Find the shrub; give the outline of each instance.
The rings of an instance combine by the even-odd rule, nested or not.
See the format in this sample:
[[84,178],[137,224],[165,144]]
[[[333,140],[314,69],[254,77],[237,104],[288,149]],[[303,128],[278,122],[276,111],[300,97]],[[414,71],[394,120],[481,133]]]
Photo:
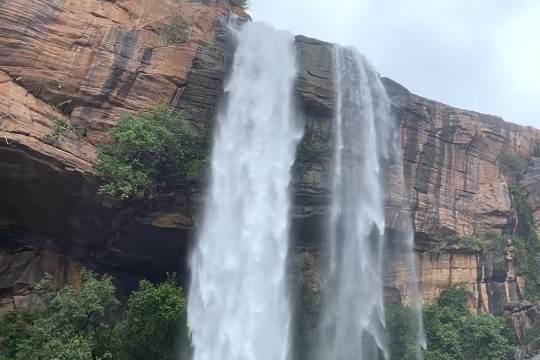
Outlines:
[[133,114],[124,115],[117,126],[111,129],[110,133],[112,142],[100,148],[98,154],[98,160],[95,166],[96,173],[105,180],[105,184],[99,188],[101,193],[125,199],[132,197],[146,190],[156,191],[178,187],[192,186],[198,179],[202,170],[206,166],[207,148],[207,137],[204,129],[198,129],[184,119],[181,114],[171,111],[164,107],[159,107],[154,109]]
[[[465,360],[512,359],[515,348],[515,342],[514,335],[504,318],[487,314],[475,316],[468,310],[467,305],[470,295],[467,291],[458,288],[444,290],[435,304],[429,306],[424,309],[424,322],[428,347],[425,353],[425,360]],[[402,306],[389,306],[387,310],[387,328],[389,328],[391,360],[416,359],[414,348],[416,339],[411,324],[412,309]]]
[[483,238],[486,243],[485,251],[498,254],[506,252],[507,247],[507,239],[503,236],[501,231],[498,229],[490,229],[485,232]]
[[527,165],[527,161],[522,157],[512,152],[507,151],[503,151],[499,157],[499,164],[500,162],[502,172],[506,175],[515,180],[519,178],[523,172]]
[[471,296],[470,293],[463,289],[458,287],[453,288],[445,289],[440,295],[436,303],[439,307],[446,308],[457,314],[463,315],[467,315],[469,313],[468,306],[468,302]]
[[157,39],[158,43],[162,46],[171,46],[180,44],[184,43],[188,40],[189,36],[188,25],[184,19],[181,15],[177,14],[172,16],[169,22],[166,27],[158,30],[158,34]]
[[444,242],[443,246],[456,246],[461,248],[465,248],[477,251],[483,251],[486,246],[486,241],[472,235],[462,235],[450,234],[452,235],[447,235],[443,237],[442,241]]
[[326,156],[330,153],[328,145],[324,143],[317,139],[305,139],[301,141],[301,142],[298,148],[298,156],[305,161],[310,162],[318,162],[322,160]]
[[[526,197],[519,184],[519,180],[527,165],[527,161],[521,157],[513,153],[507,152],[503,152],[499,158],[502,170],[509,178],[509,190],[512,201],[517,217],[517,223],[513,233],[514,236],[513,240],[516,256],[519,263],[521,272],[525,280],[525,285],[524,294],[528,299],[533,300],[540,299],[540,290],[537,284],[539,274],[537,273],[535,256],[540,250],[540,243],[533,220],[532,212],[527,202]],[[538,150],[538,144],[533,152],[536,154]]]
[[46,310],[24,317],[12,313],[8,318],[10,322],[10,335],[9,339],[14,346],[10,346],[5,349],[0,350],[0,354],[12,359],[20,360],[24,359],[45,360],[55,359],[62,360],[76,360],[107,359],[112,357],[109,347],[111,328],[118,303],[114,294],[115,288],[110,277],[99,277],[84,269],[81,273],[81,288],[77,291],[69,285],[59,290],[54,288],[52,278],[48,276],[36,285],[36,292],[46,304]]
[[[25,359],[40,360],[149,360],[188,359],[190,351],[186,326],[186,302],[181,288],[176,285],[174,277],[169,277],[164,283],[155,285],[147,281],[141,281],[139,289],[129,297],[125,319],[118,321],[118,302],[115,296],[115,288],[110,277],[106,276],[100,277],[86,270],[81,270],[81,286],[79,291],[68,285],[60,289],[54,289],[52,277],[48,276],[36,285],[35,291],[46,304],[46,310],[25,314],[9,313],[0,324],[0,360],[21,360]],[[184,346],[182,352],[178,354],[177,339]]]
[[116,333],[120,343],[120,359],[133,360],[179,360],[177,350],[180,349],[181,355],[180,359],[188,359],[190,350],[186,325],[186,302],[182,289],[177,286],[174,276],[169,276],[165,282],[155,285],[145,280],[140,282],[139,289],[130,296],[124,320],[116,327]]
[[386,327],[390,341],[389,344],[390,359],[411,360],[416,360],[417,358],[418,345],[416,343],[418,330],[415,326],[417,322],[416,319],[417,315],[414,309],[410,307],[398,305],[390,305],[385,308],[386,323]]
[[535,257],[540,250],[540,240],[537,235],[532,216],[532,212],[520,187],[515,180],[511,180],[509,188],[514,208],[516,212],[518,221],[516,229],[518,235],[513,238],[516,256],[519,263],[521,272],[525,280],[525,288],[524,293],[527,298],[531,300],[536,300],[540,299],[540,290],[537,284],[538,275],[537,270]]
[[52,130],[47,136],[51,141],[56,142],[59,140],[60,136],[68,136],[70,133],[75,134],[74,128],[69,124],[61,117],[55,114],[50,113],[49,117],[53,124]]
[[515,351],[515,341],[514,334],[504,318],[495,316],[490,314],[483,314],[476,317],[469,318],[465,324],[464,333],[467,340],[465,344],[465,350],[467,355],[467,359],[489,360],[498,359],[514,359],[513,355]]
[[26,341],[28,334],[27,328],[31,321],[31,317],[26,313],[24,314],[14,313],[8,313],[0,324],[0,360],[7,359],[15,359],[17,352],[17,345],[22,342]]

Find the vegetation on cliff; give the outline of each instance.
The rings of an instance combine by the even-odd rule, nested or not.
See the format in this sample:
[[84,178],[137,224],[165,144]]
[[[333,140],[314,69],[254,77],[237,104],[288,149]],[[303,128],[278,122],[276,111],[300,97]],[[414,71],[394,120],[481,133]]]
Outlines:
[[[512,359],[515,351],[515,335],[502,317],[496,316],[490,314],[474,315],[468,310],[467,304],[470,298],[470,294],[464,290],[455,288],[444,290],[436,303],[425,308],[423,312],[427,343],[426,360],[464,360],[475,359],[479,360],[506,359]],[[415,340],[415,330],[410,328],[414,322],[410,320],[415,316],[413,310],[405,306],[394,305],[387,307],[387,327],[389,331],[391,359],[400,360],[416,360]]]
[[512,238],[516,253],[516,256],[520,266],[521,272],[525,280],[525,287],[524,294],[528,300],[536,300],[540,299],[540,289],[538,286],[538,276],[536,262],[536,256],[540,251],[540,241],[535,228],[532,215],[532,211],[520,186],[519,181],[527,164],[526,160],[515,154],[507,152],[503,152],[499,158],[502,171],[509,177],[509,190],[515,212],[514,228],[512,230]]
[[183,354],[187,360],[187,333],[185,325],[186,315],[186,302],[181,288],[177,286],[174,277],[169,277],[165,282],[155,285],[145,281],[141,282],[138,290],[131,295],[127,304],[127,309],[123,318],[118,319],[119,303],[115,296],[115,288],[109,276],[99,277],[84,269],[81,273],[81,286],[79,290],[69,286],[55,290],[52,277],[47,277],[38,284],[35,289],[44,303],[43,310],[19,314],[11,313],[0,324],[0,360],[32,359],[37,360],[91,360],[122,359],[169,360],[177,359],[177,349],[184,349]]
[[[453,288],[443,291],[438,299],[434,304],[424,307],[422,311],[427,342],[427,350],[424,355],[426,360],[475,360],[513,359],[516,342],[515,335],[503,317],[486,314],[477,315],[470,312],[468,304],[472,294],[460,288]],[[314,256],[308,253],[297,254],[293,263],[294,271],[293,284],[296,299],[295,319],[293,323],[295,355],[295,359],[313,359],[312,349],[316,348],[321,304],[321,294],[323,287]],[[415,319],[417,315],[409,306],[395,305],[386,305],[386,326],[390,356],[390,360],[417,360],[417,332]]]
[[130,198],[145,192],[154,192],[177,187],[189,187],[197,180],[206,163],[208,148],[208,141],[206,131],[185,120],[181,114],[170,110],[164,106],[153,109],[123,116],[117,126],[110,130],[111,142],[99,148],[98,159],[95,168],[97,174],[103,178],[106,183],[99,188],[101,193],[124,199]]

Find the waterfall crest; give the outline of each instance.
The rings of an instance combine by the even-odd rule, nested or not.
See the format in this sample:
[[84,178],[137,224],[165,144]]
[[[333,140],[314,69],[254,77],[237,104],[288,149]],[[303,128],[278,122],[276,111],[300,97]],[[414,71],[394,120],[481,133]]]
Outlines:
[[[328,260],[319,339],[319,347],[316,351],[318,359],[350,360],[388,358],[387,337],[385,332],[384,289],[385,214],[385,180],[388,165],[398,157],[401,162],[399,150],[392,147],[396,134],[391,114],[391,105],[378,74],[357,51],[351,48],[343,48],[335,45],[335,89],[336,103],[334,129],[334,156],[332,168],[332,210],[329,223]],[[414,268],[412,245],[405,248],[411,254],[406,263]],[[407,244],[412,238],[406,238]]]
[[290,208],[289,184],[291,180],[291,168],[302,132],[295,119],[293,108],[293,90],[297,72],[294,39],[290,33],[275,30],[265,24],[256,22],[243,25],[237,33],[238,45],[235,55],[231,77],[226,89],[228,105],[219,115],[212,157],[212,178],[205,206],[205,212],[201,231],[191,259],[192,280],[189,294],[188,321],[194,347],[194,360],[286,360],[289,348],[290,311],[286,277]]

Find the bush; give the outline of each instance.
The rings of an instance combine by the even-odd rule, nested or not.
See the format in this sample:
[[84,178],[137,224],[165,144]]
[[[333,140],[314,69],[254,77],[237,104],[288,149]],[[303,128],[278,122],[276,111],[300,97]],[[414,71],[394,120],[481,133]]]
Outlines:
[[110,130],[111,143],[100,148],[98,154],[98,160],[95,166],[96,173],[106,181],[100,188],[99,192],[124,199],[130,198],[145,191],[156,191],[178,187],[188,187],[193,185],[198,179],[202,170],[206,165],[206,160],[208,148],[206,130],[198,129],[184,119],[181,114],[171,111],[164,107],[159,107],[154,109],[133,114],[124,115],[117,126]]
[[[69,285],[60,289],[54,289],[52,278],[48,276],[36,285],[35,291],[46,304],[46,310],[38,312],[21,314],[9,313],[0,324],[0,360],[8,360],[113,360],[147,360],[188,359],[190,351],[186,327],[186,302],[181,288],[176,285],[174,277],[170,277],[162,284],[154,285],[147,281],[142,281],[138,290],[129,297],[125,319],[118,321],[118,301],[115,296],[115,288],[109,276],[99,277],[85,269],[80,272],[82,282],[80,290],[76,290]],[[184,346],[179,358],[177,351],[180,344]]]
[[499,359],[512,359],[515,352],[515,339],[512,331],[504,318],[494,316],[490,314],[485,314],[470,318],[465,324],[464,331],[466,341],[465,346],[465,350],[467,355],[467,359],[488,360]]
[[521,272],[525,280],[525,284],[524,295],[531,300],[536,300],[540,299],[540,290],[537,284],[538,276],[535,257],[540,250],[540,240],[537,235],[532,216],[532,212],[520,187],[515,180],[511,180],[509,188],[514,208],[516,212],[518,221],[516,229],[518,234],[513,239],[516,257],[519,263]]
[[418,330],[416,327],[417,322],[415,310],[410,307],[398,305],[390,305],[385,308],[386,324],[388,335],[390,340],[389,345],[390,359],[411,360],[417,360],[418,345],[416,343]]
[[81,288],[77,292],[73,287],[67,286],[58,290],[54,288],[52,278],[48,276],[36,285],[36,292],[46,304],[46,310],[32,314],[10,314],[7,318],[7,326],[1,324],[0,328],[9,330],[7,346],[0,349],[1,356],[11,359],[19,359],[48,360],[52,359],[65,360],[109,359],[112,355],[109,349],[111,328],[118,303],[114,295],[115,290],[110,277],[99,278],[90,272],[83,270],[81,274]]
[[174,277],[170,276],[164,283],[156,285],[144,280],[140,282],[139,289],[130,296],[124,320],[118,326],[116,330],[117,336],[120,342],[120,359],[133,360],[179,360],[177,350],[179,349],[181,353],[180,359],[188,359],[190,354],[188,335],[186,324],[187,315],[186,310],[186,302],[182,289],[177,286]]
[[27,316],[30,314],[8,313],[0,324],[0,360],[9,359],[15,359],[17,352],[17,346],[20,342],[24,342],[28,337],[27,325],[31,322],[31,317]]
[[476,251],[483,251],[487,244],[485,240],[471,235],[460,235],[452,234],[443,237],[442,241],[444,247],[456,246],[460,248],[464,248]]
[[486,242],[485,250],[492,253],[497,254],[504,254],[507,249],[507,240],[499,229],[489,229],[484,234],[483,238]]
[[157,40],[160,45],[165,46],[171,46],[181,44],[187,42],[189,36],[188,25],[184,19],[181,15],[177,14],[172,16],[168,24],[165,28],[158,30],[158,35]]
[[527,165],[527,161],[522,157],[512,152],[507,151],[503,151],[499,157],[499,162],[503,173],[508,176],[512,179],[516,180],[521,176]]
[[61,117],[55,114],[49,114],[49,119],[52,121],[53,125],[51,132],[47,136],[48,139],[53,142],[57,142],[61,136],[67,136],[70,134],[75,134],[74,128]]
[[[435,304],[429,306],[424,309],[424,322],[428,346],[425,356],[425,360],[467,360],[474,359],[481,360],[496,359],[501,360],[512,359],[515,349],[515,336],[503,318],[487,314],[475,316],[469,311],[467,305],[470,295],[467,291],[457,288],[444,290]],[[414,351],[416,338],[411,327],[413,313],[412,309],[402,306],[389,306],[387,310],[387,328],[389,328],[391,360],[416,359],[416,355]]]
[[437,300],[437,305],[442,308],[448,309],[454,313],[460,316],[465,316],[469,314],[468,306],[468,302],[471,296],[470,293],[463,289],[458,287],[446,289],[442,292]]

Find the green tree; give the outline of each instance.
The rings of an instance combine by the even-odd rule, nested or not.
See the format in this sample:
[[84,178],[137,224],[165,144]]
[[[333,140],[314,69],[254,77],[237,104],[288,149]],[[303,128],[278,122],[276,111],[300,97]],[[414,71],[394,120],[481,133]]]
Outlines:
[[160,107],[153,109],[133,114],[126,114],[120,120],[117,126],[110,130],[111,142],[101,147],[98,152],[98,159],[94,167],[97,174],[105,180],[105,184],[100,188],[100,192],[123,199],[132,197],[146,190],[151,191],[180,186],[190,186],[197,180],[206,163],[208,147],[205,128],[196,128],[193,123],[186,121],[180,113],[171,111],[165,107]]
[[173,276],[169,276],[165,282],[156,285],[144,280],[140,282],[139,290],[133,293],[129,298],[125,318],[118,326],[116,330],[120,345],[119,359],[140,360],[177,360],[179,351],[182,359],[187,359],[190,351],[186,323],[186,301],[182,289],[178,287]]
[[14,359],[17,352],[17,346],[20,342],[25,340],[28,336],[27,326],[32,321],[31,317],[28,313],[22,314],[11,312],[13,313],[8,313],[0,323],[0,360]]
[[[443,291],[436,303],[426,307],[424,311],[424,324],[428,346],[425,356],[425,360],[500,360],[511,359],[515,350],[515,337],[504,318],[488,314],[475,316],[469,311],[467,305],[470,295],[467,291],[459,288],[454,288]],[[387,307],[386,317],[390,340],[391,360],[417,359],[414,349],[416,339],[412,327],[412,309],[402,306],[394,305]]]
[[186,325],[186,301],[181,288],[177,286],[174,276],[169,276],[165,282],[155,285],[145,280],[140,282],[139,289],[130,295],[124,319],[119,321],[118,302],[115,296],[115,288],[110,277],[106,276],[100,277],[86,270],[80,272],[82,286],[77,290],[69,285],[57,290],[50,275],[37,284],[35,290],[46,305],[46,309],[40,312],[19,314],[9,313],[0,324],[0,360],[113,360],[159,360],[180,359],[188,359],[191,352]]
[[503,318],[494,316],[490,314],[475,316],[469,311],[467,305],[470,295],[467,291],[457,288],[444,290],[435,304],[427,308],[424,315],[426,332],[428,340],[428,351],[426,355],[426,360],[436,360],[445,359],[442,354],[454,360],[464,360],[511,359],[514,352],[515,339],[513,334]]
[[417,336],[418,330],[416,327],[416,314],[413,308],[407,306],[395,305],[388,305],[385,310],[387,330],[390,341],[389,342],[390,359],[413,360],[417,360]]
[[466,351],[470,359],[481,360],[506,359],[513,359],[515,340],[512,331],[504,319],[500,317],[496,317],[490,314],[485,314],[471,319],[467,322],[464,331],[467,340],[466,345]]
[[109,351],[112,325],[118,304],[115,294],[115,288],[110,277],[106,276],[100,278],[91,272],[83,269],[80,273],[81,279],[81,287],[78,291],[69,285],[60,289],[54,288],[52,276],[48,276],[36,285],[36,292],[46,304],[46,310],[35,314],[33,319],[27,326],[27,334],[21,335],[18,342],[14,359],[48,360],[53,359],[64,360],[111,359],[113,354]]

